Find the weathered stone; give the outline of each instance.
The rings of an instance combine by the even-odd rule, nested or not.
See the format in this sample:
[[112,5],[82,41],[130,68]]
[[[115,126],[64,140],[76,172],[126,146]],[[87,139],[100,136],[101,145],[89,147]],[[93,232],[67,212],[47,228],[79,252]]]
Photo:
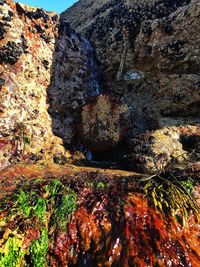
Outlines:
[[[73,150],[87,151],[91,149],[95,151],[106,151],[117,146],[123,142],[123,153],[114,153],[120,157],[131,154],[133,168],[135,156],[133,141],[142,144],[141,135],[146,136],[149,130],[154,141],[147,142],[149,151],[139,153],[153,163],[139,166],[147,170],[155,171],[161,168],[161,161],[171,162],[176,158],[170,142],[173,141],[177,151],[187,153],[186,160],[191,152],[191,146],[187,152],[186,146],[194,140],[196,161],[198,157],[198,136],[186,137],[180,134],[180,126],[188,129],[189,125],[199,126],[199,105],[200,101],[199,86],[200,76],[199,39],[199,4],[197,0],[151,1],[117,1],[103,0],[99,1],[85,0],[78,3],[64,14],[78,30],[84,32],[94,45],[95,51],[90,43],[82,35],[76,33],[65,19],[61,19],[55,14],[10,1],[2,1],[0,19],[1,32],[0,51],[1,56],[0,105],[0,115],[1,137],[6,139],[11,149],[4,145],[3,161],[8,163],[15,160],[65,158],[67,153],[62,144]],[[100,82],[102,95],[98,97],[100,93],[98,78]],[[166,138],[165,130],[170,134]],[[172,137],[176,133],[179,138]],[[162,153],[162,161],[158,158]],[[79,17],[73,14],[79,12]]]
[[122,141],[126,133],[128,127],[129,117],[128,107],[122,103],[118,102],[115,98],[105,95],[101,95],[92,102],[85,105],[82,110],[81,114],[80,137],[82,143],[87,145],[92,151],[104,151],[117,145],[121,141]]
[[79,115],[79,110],[90,98],[99,95],[99,87],[96,76],[93,49],[88,41],[71,29],[68,22],[64,20],[62,20],[59,25],[59,30],[58,28],[59,35],[57,39],[56,44],[51,73],[51,82],[47,90],[49,105],[49,112],[53,119],[53,130],[55,134],[59,136],[69,145],[75,139],[77,134],[76,130],[76,126]]
[[[0,18],[1,34],[0,49],[0,134],[1,141],[0,164],[0,168],[4,167],[14,162],[23,160],[32,162],[36,160],[46,159],[65,158],[69,159],[70,155],[63,146],[63,141],[70,143],[73,137],[76,135],[75,124],[78,117],[78,110],[82,104],[86,102],[89,97],[96,94],[98,86],[96,81],[95,70],[93,71],[94,64],[92,56],[93,52],[90,43],[70,28],[69,24],[65,21],[59,21],[59,17],[54,13],[48,12],[10,1],[4,1],[0,7],[1,11]],[[55,127],[62,125],[58,130]],[[54,135],[55,134],[59,135],[62,139]],[[82,76],[77,75],[82,72]]]
[[129,161],[132,162],[132,166],[134,169],[134,166],[139,169],[148,172],[156,172],[157,170],[161,171],[172,163],[175,164],[197,160],[200,158],[200,132],[199,127],[186,125],[188,126],[182,127],[169,127],[150,132],[137,137],[134,139],[130,140],[130,151],[133,151],[129,157]]
[[[93,43],[96,50],[98,62],[100,66],[102,90],[109,94],[118,95],[128,107],[129,111],[132,115],[128,135],[135,140],[138,138],[138,143],[142,142],[139,136],[153,130],[161,130],[154,135],[162,139],[164,129],[177,129],[177,135],[181,134],[178,129],[180,126],[199,125],[199,110],[200,96],[199,92],[200,68],[200,58],[199,54],[200,40],[199,30],[200,16],[200,6],[198,0],[168,1],[163,0],[155,1],[117,1],[105,0],[99,1],[88,0],[77,3],[61,15],[67,18],[80,32],[84,32]],[[165,137],[163,152],[172,155],[171,139]],[[153,160],[148,159],[153,162],[151,168],[155,171],[161,167],[155,156]],[[179,138],[174,141],[177,151],[181,152],[182,143]],[[163,142],[156,137],[156,142],[151,142],[151,151],[155,150],[155,147]],[[174,157],[167,157],[167,161]],[[89,12],[87,6],[91,6]],[[80,16],[74,16],[78,12]]]
[[[200,79],[199,66],[199,0],[123,0],[80,0],[75,6],[75,11],[82,9],[78,16],[73,16],[73,21],[87,33],[96,50],[97,62],[91,43],[81,35],[76,33],[65,19],[60,21],[56,14],[33,8],[7,0],[0,1],[0,46],[0,190],[0,266],[126,266],[199,266],[199,184],[200,136],[199,117],[199,83]],[[144,175],[132,172],[83,167],[66,164],[72,161],[80,165],[92,160],[95,165],[97,160],[102,161],[101,168],[105,167],[104,162],[111,168],[116,168],[116,162],[124,161],[127,168],[138,169],[147,172],[157,172],[152,175]],[[102,89],[104,93],[100,94],[97,76],[101,82]],[[96,62],[101,71],[96,74]],[[176,168],[172,163],[178,163]]]

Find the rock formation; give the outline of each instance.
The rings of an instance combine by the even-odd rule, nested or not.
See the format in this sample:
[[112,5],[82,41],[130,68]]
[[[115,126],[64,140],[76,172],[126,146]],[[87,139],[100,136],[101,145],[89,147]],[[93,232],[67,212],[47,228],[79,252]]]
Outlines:
[[83,107],[81,113],[80,133],[80,138],[83,143],[93,151],[105,151],[111,148],[116,146],[123,138],[127,129],[129,121],[129,114],[128,107],[122,103],[118,102],[110,96],[106,95],[101,95],[96,98],[94,102],[88,104]]
[[1,101],[0,106],[0,168],[20,160],[33,161],[41,159],[45,159],[62,157],[65,162],[70,155],[63,146],[63,143],[70,143],[75,135],[77,111],[88,99],[91,96],[95,96],[98,92],[98,85],[96,81],[93,57],[93,52],[90,43],[70,28],[69,24],[65,20],[59,21],[58,15],[10,1],[4,1],[0,3],[1,12],[0,17],[1,35],[0,46],[0,70],[1,74],[0,83],[0,97]]
[[[4,192],[0,196],[0,266],[5,267],[10,266],[14,267],[28,265],[42,267],[89,266],[93,267],[100,266],[112,267],[117,266],[127,267],[136,266],[199,266],[199,246],[198,237],[199,231],[194,203],[189,196],[183,193],[181,187],[171,180],[166,184],[156,179],[142,181],[140,175],[131,172],[100,170],[89,168],[79,168],[71,166],[48,165],[44,166],[19,164],[0,172],[0,192]],[[188,219],[187,207],[192,208],[195,213]],[[152,191],[155,191],[156,197],[151,197]],[[164,201],[160,203],[162,193],[164,197]],[[151,196],[144,198],[144,192]],[[152,200],[156,201],[160,200],[152,204]],[[169,178],[169,173],[165,176]],[[173,194],[169,193],[173,189]]]
[[[199,161],[199,84],[200,78],[199,61],[199,4],[197,0],[187,1],[93,1],[80,1],[62,15],[62,20],[55,14],[7,1],[1,2],[1,71],[0,90],[1,104],[1,165],[5,166],[17,160],[33,160],[53,158],[64,163],[72,155],[65,150],[89,149],[94,153],[101,151],[113,153],[119,145],[123,143],[124,148],[118,160],[126,163],[131,168],[138,166],[141,171],[153,172],[161,169],[171,162]],[[74,28],[83,34],[76,33],[69,25],[65,18],[70,21]],[[81,16],[74,16],[77,11]],[[116,108],[116,103],[122,106]],[[93,118],[89,118],[91,111]],[[86,12],[89,6],[91,11]],[[82,36],[86,35],[89,41]]]
[[[86,35],[95,47],[100,70],[99,76],[102,91],[120,98],[128,106],[130,117],[130,124],[124,138],[127,145],[127,153],[133,159],[133,165],[141,163],[131,156],[137,150],[143,160],[140,168],[150,171],[155,171],[173,160],[178,162],[190,157],[191,150],[189,139],[194,141],[195,152],[199,153],[199,106],[200,96],[199,92],[200,70],[200,55],[199,51],[200,43],[199,27],[200,19],[200,8],[199,1],[195,0],[167,1],[163,0],[141,1],[113,1],[100,1],[87,0],[79,2],[61,15],[67,18],[75,28]],[[138,137],[139,142],[144,134],[156,130],[152,135],[155,141],[149,142],[145,145],[149,147],[148,152],[141,147],[132,147]],[[159,158],[166,158],[161,165],[159,162]],[[84,10],[88,10],[87,17]],[[80,16],[74,16],[78,12]],[[197,161],[199,156],[195,155]]]

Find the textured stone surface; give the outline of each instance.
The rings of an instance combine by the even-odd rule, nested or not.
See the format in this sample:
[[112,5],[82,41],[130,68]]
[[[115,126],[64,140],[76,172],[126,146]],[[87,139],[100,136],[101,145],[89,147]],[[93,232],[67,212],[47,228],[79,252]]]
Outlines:
[[93,151],[104,151],[117,145],[124,138],[127,128],[129,124],[129,114],[128,107],[122,103],[119,102],[115,99],[109,96],[104,95],[100,95],[96,100],[91,103],[86,104],[83,108],[81,113],[81,117],[80,132],[81,143],[85,144]]
[[69,25],[66,21],[61,21],[59,25],[58,34],[54,56],[52,64],[51,82],[47,90],[49,103],[49,111],[53,119],[53,127],[54,133],[62,138],[66,144],[70,144],[76,137],[76,128],[79,115],[79,108],[83,105],[91,98],[97,96],[99,93],[99,86],[96,78],[95,65],[93,55],[93,49],[88,41],[71,29]]
[[[190,137],[181,133],[182,129],[190,132],[191,127],[198,129],[200,112],[199,107],[200,100],[199,85],[200,79],[199,34],[200,6],[197,0],[166,1],[162,0],[125,1],[96,1],[88,0],[80,1],[64,14],[74,27],[75,32],[64,19],[60,20],[56,14],[14,3],[8,0],[1,2],[0,61],[1,76],[0,81],[0,130],[1,161],[2,167],[16,161],[46,159],[53,158],[55,162],[64,164],[71,155],[65,148],[78,150],[73,157],[83,159],[88,150],[106,152],[111,149],[112,155],[119,156],[119,161],[127,161],[133,168],[137,165],[144,171],[155,171],[172,161],[199,160],[199,138],[193,129]],[[88,40],[76,32],[77,30],[84,33]],[[120,143],[124,147],[119,150]],[[103,153],[98,159],[107,154]]]
[[[80,1],[69,12],[73,24],[80,30],[84,31],[92,41],[96,50],[96,59],[90,42],[74,31],[65,20],[60,20],[55,14],[7,1],[0,1],[0,217],[0,266],[92,266],[199,266],[199,205],[200,149],[199,104],[199,1],[143,0],[111,0]],[[95,166],[97,160],[104,162],[112,169],[117,161],[129,168],[147,172],[153,172],[153,175],[124,171],[74,166],[66,163],[70,157],[79,164],[86,164],[84,152],[88,155],[87,159]],[[8,165],[18,161],[22,162],[1,170]],[[97,77],[101,81],[100,92]],[[73,153],[66,150],[67,146]]]
[[75,128],[77,113],[77,109],[87,100],[90,95],[94,95],[98,93],[98,86],[95,75],[91,44],[70,28],[69,24],[65,21],[59,21],[58,15],[38,9],[30,7],[10,1],[4,1],[0,3],[0,22],[1,30],[0,37],[0,110],[0,168],[16,161],[23,160],[33,161],[41,159],[45,159],[62,157],[65,161],[70,155],[63,146],[63,142],[70,143],[75,134]]
[[159,177],[155,175],[148,179],[142,175],[129,172],[88,168],[80,168],[73,166],[60,166],[53,164],[18,164],[0,172],[0,263],[2,267],[13,266],[13,267],[30,265],[35,266],[69,267],[76,266],[120,266],[124,267],[135,266],[199,266],[199,215],[196,200],[191,199],[191,187],[187,194],[188,186],[180,187],[176,180],[177,176],[187,185],[190,177],[194,177],[194,172],[169,172]]
[[[169,133],[169,137],[165,138],[163,150],[172,151],[171,142],[174,140],[177,152],[188,154],[182,145],[180,138],[176,139],[170,139],[174,132],[179,136],[179,127],[198,126],[200,122],[199,117],[199,111],[200,95],[199,91],[200,71],[200,55],[199,51],[200,43],[199,27],[200,21],[200,4],[198,0],[168,1],[161,0],[143,1],[97,1],[87,0],[80,1],[63,14],[80,32],[84,32],[93,43],[95,47],[100,68],[101,85],[104,92],[120,97],[129,109],[131,121],[126,141],[128,147],[132,143],[131,139],[136,139],[140,142],[140,135],[156,130],[153,134],[155,140],[152,144],[152,152],[151,159],[158,156],[155,152],[155,143],[161,144],[160,138],[165,130]],[[84,10],[89,11],[86,19]],[[75,16],[76,12],[80,12],[80,17]],[[200,151],[197,144],[195,150]],[[158,167],[160,162],[155,163]],[[174,157],[166,157],[169,159]]]

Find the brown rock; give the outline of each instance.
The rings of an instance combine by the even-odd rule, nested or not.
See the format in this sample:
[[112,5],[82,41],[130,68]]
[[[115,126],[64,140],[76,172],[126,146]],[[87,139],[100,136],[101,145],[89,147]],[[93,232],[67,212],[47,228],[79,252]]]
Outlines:
[[[185,146],[186,138],[181,136],[180,127],[189,128],[193,126],[198,127],[200,123],[199,118],[200,111],[199,107],[200,99],[199,89],[200,73],[199,40],[200,6],[198,0],[168,1],[102,1],[85,0],[78,3],[62,14],[81,32],[84,32],[93,43],[96,51],[101,73],[103,90],[110,94],[119,96],[127,106],[131,115],[131,127],[127,130],[131,140],[138,139],[137,144],[144,144],[139,134],[148,135],[148,131],[157,130],[151,134],[152,141],[148,143],[148,151],[132,151],[134,156],[148,161],[148,163],[141,162],[140,168],[159,170],[162,164],[155,160],[159,154],[165,155],[166,159],[160,160],[168,162],[176,158],[179,153],[191,154]],[[195,150],[199,152],[199,147],[195,141]],[[80,12],[80,17],[75,17],[75,12]],[[174,132],[180,137],[174,138]],[[87,9],[87,19],[84,14]],[[90,5],[90,11],[86,7]]]
[[0,169],[14,162],[23,160],[32,161],[43,159],[53,159],[54,155],[68,158],[69,154],[63,146],[63,141],[69,143],[76,134],[74,125],[78,116],[77,110],[87,99],[91,95],[95,95],[98,90],[98,86],[93,69],[93,64],[92,49],[90,43],[70,28],[69,24],[65,21],[59,21],[59,17],[56,13],[48,12],[38,8],[34,8],[11,1],[4,1],[0,6],[0,25],[2,29],[0,44],[0,136],[1,143],[0,160]]
[[130,149],[132,153],[129,159],[132,164],[133,169],[134,165],[147,172],[161,171],[172,163],[175,164],[179,164],[187,161],[192,162],[199,158],[200,144],[199,131],[199,127],[193,126],[189,126],[182,127],[169,127],[161,129],[141,135],[130,141]]
[[81,123],[80,130],[81,136],[81,141],[89,147],[93,151],[104,151],[117,145],[124,138],[128,124],[129,114],[127,106],[119,102],[115,99],[110,96],[105,95],[101,95],[96,98],[96,100],[84,106],[81,113]]

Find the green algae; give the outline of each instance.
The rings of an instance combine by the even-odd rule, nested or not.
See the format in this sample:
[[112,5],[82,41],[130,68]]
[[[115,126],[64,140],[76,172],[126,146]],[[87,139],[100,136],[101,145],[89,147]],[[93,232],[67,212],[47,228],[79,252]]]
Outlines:
[[109,187],[109,183],[102,181],[97,182],[93,181],[88,181],[87,184],[91,189],[95,189],[93,188],[100,189],[105,189]]
[[34,214],[35,216],[39,218],[44,222],[46,217],[47,205],[53,206],[53,221],[56,225],[58,221],[62,226],[66,225],[66,219],[70,220],[72,214],[76,209],[76,202],[77,198],[76,194],[73,190],[68,187],[63,185],[58,179],[54,179],[49,185],[45,186],[45,197],[39,196],[36,192],[32,191],[27,193],[22,190],[20,190],[17,196],[18,209],[23,212],[25,216],[29,217]]
[[[23,212],[25,216],[30,217],[31,214],[33,213],[39,218],[43,221],[45,221],[46,205],[46,201],[42,198],[38,196],[34,195],[36,194],[33,192],[31,192],[27,197],[27,194],[22,190],[21,189],[18,195],[18,201],[19,207],[17,208]],[[37,196],[36,197],[35,205],[33,206],[31,206],[31,202],[33,201],[33,196]]]
[[15,237],[9,237],[6,242],[1,248],[0,246],[0,266],[3,267],[20,267],[24,257],[25,253],[22,249],[22,244],[21,240]]
[[59,192],[60,188],[61,190],[65,187],[64,186],[58,179],[54,179],[50,184],[46,186],[45,191],[46,189],[46,192],[51,199],[53,197]]
[[[102,201],[106,212],[111,212],[110,218],[116,218],[116,226],[126,209],[130,215],[130,225],[134,225],[134,213],[137,209],[137,205],[132,205],[133,198],[127,198],[127,192],[138,192],[138,187],[135,187],[135,182],[126,192],[124,185],[130,181],[125,179],[117,183],[102,179],[85,181],[84,180],[77,184],[77,181],[64,179],[65,178],[48,180],[39,178],[34,180],[24,182],[20,185],[20,189],[14,194],[7,204],[7,208],[3,216],[0,220],[0,236],[0,267],[17,267],[26,266],[41,267],[54,266],[53,263],[57,262],[59,266],[71,266],[75,266],[78,255],[85,255],[85,249],[89,243],[94,244],[93,234],[98,242],[99,234],[103,229],[100,222],[98,227],[99,216],[98,212],[93,212],[95,205]],[[167,180],[167,176],[157,177],[143,179],[144,183],[140,190],[146,189],[148,194],[148,198],[155,202],[155,206],[159,217],[160,211],[166,213],[167,202],[171,205],[179,196],[173,190],[178,187],[181,197],[186,195],[184,190],[176,180],[171,177]],[[183,204],[190,205],[188,197]],[[179,211],[175,209],[175,216],[179,215]],[[143,203],[143,200],[139,201],[136,196],[137,203]],[[138,216],[142,216],[138,208]],[[78,192],[80,195],[79,199],[77,196]],[[78,208],[76,203],[80,203]],[[95,230],[99,227],[99,232]],[[98,247],[102,247],[101,242]],[[150,187],[146,187],[147,183]],[[83,188],[85,190],[82,195]],[[76,210],[75,217],[73,215]],[[92,221],[93,215],[95,219]],[[105,238],[105,242],[109,244]],[[86,222],[86,227],[83,226]]]
[[53,225],[57,225],[61,226],[62,229],[66,228],[66,223],[69,222],[73,213],[76,209],[77,207],[76,203],[77,199],[76,193],[71,189],[68,187],[63,185],[58,179],[54,179],[51,183],[51,184],[46,187],[46,191],[49,196],[49,203],[54,204],[55,206],[52,216],[51,221]]
[[66,228],[66,223],[70,221],[72,213],[76,210],[77,206],[76,205],[76,195],[73,191],[69,193],[65,195],[64,195],[57,201],[55,210],[54,211],[52,218],[52,223],[54,224],[58,224],[62,227],[60,228]]
[[[15,237],[11,238],[8,238],[4,246],[0,250],[5,251],[5,253],[0,253],[0,266],[18,267],[22,266],[20,262],[24,260],[25,255],[31,258],[33,266],[37,267],[41,266],[46,266],[46,256],[48,249],[48,229],[47,227],[41,230],[41,235],[40,239],[33,241],[27,251],[23,251],[22,246],[22,241]],[[10,216],[8,215],[7,219],[8,221],[15,217],[12,215],[19,216],[26,221],[27,227],[30,227],[31,221],[30,219],[34,219],[35,217],[39,218],[43,226],[46,224],[46,200],[37,194],[33,188],[30,192],[23,191],[21,188],[18,193],[13,198],[15,202],[10,212]],[[38,225],[34,225],[38,231],[41,227],[39,221]],[[16,235],[20,233],[13,233],[13,235]],[[18,229],[18,225],[16,225],[16,230]],[[25,218],[30,218],[29,221]],[[23,240],[23,234],[22,237]]]
[[[47,266],[46,260],[48,251],[49,241],[50,243],[48,234],[50,225],[54,229],[59,228],[66,232],[68,231],[68,223],[69,223],[73,213],[77,207],[76,205],[77,197],[74,191],[57,179],[45,182],[40,178],[39,178],[32,181],[32,188],[30,188],[30,183],[25,182],[19,191],[15,193],[9,201],[9,212],[6,216],[6,221],[5,218],[1,218],[2,226],[5,227],[8,223],[16,224],[15,231],[12,233],[13,237],[4,237],[0,240],[5,245],[0,245],[0,267],[18,267],[25,266],[21,264],[26,262],[25,257],[30,259],[32,266],[39,267]],[[36,236],[30,243],[28,248],[24,251],[22,247],[26,233],[21,231],[18,224],[18,221],[23,221],[23,227],[36,229],[41,233],[39,238]],[[19,235],[21,239],[18,238]]]
[[103,189],[107,188],[108,185],[106,183],[102,182],[98,182],[97,185],[98,190],[99,189]]
[[180,183],[185,190],[190,194],[193,192],[195,183],[193,179],[189,178],[188,179],[184,181],[180,181]]
[[94,186],[95,186],[93,181],[88,181],[87,183],[90,188],[94,188]]
[[18,200],[19,208],[24,214],[25,216],[29,217],[31,212],[31,208],[28,200],[27,195],[23,190],[20,190],[18,195],[17,196]]
[[41,177],[39,177],[32,182],[35,184],[37,184],[43,182],[45,180]]
[[46,202],[43,198],[39,197],[38,198],[34,207],[33,208],[35,215],[39,218],[44,222],[45,222],[46,218]]
[[33,242],[30,248],[31,260],[34,267],[41,267],[46,266],[46,258],[48,250],[48,246],[49,242],[47,229],[45,227],[42,231],[41,236],[42,237],[38,240],[33,241]]

